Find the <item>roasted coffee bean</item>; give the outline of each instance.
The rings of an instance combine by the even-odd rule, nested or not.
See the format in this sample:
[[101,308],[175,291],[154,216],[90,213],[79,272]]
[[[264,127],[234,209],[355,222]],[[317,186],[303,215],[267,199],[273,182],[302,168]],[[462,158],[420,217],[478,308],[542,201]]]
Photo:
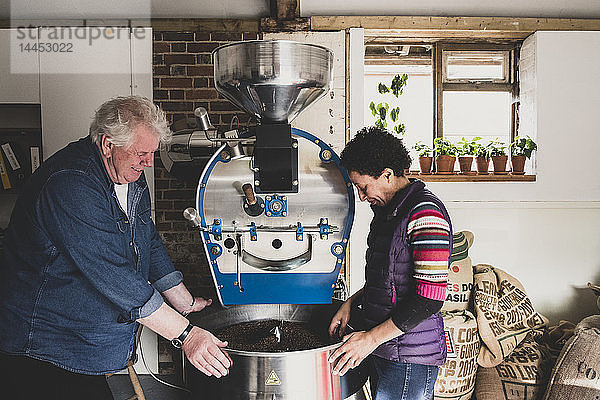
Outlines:
[[[228,342],[228,348],[243,351],[268,352],[283,352],[307,350],[326,346],[335,343],[327,334],[325,326],[320,332],[305,322],[282,321],[276,320],[260,320],[241,323],[225,327],[215,331],[215,335],[221,340]],[[272,332],[277,325],[281,333],[279,342],[276,335]]]

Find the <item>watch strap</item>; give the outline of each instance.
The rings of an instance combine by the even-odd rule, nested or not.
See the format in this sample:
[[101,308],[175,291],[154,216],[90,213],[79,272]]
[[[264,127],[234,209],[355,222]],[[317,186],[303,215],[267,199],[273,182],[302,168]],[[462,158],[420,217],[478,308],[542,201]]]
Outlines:
[[190,323],[189,323],[187,327],[185,329],[178,337],[171,340],[172,345],[177,348],[181,348],[183,345],[183,343],[186,338],[194,326]]

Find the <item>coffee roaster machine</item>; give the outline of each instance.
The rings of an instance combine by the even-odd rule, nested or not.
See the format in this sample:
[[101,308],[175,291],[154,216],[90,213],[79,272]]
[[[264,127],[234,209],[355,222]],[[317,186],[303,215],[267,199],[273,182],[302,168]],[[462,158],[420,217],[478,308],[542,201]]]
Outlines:
[[[162,162],[169,168],[177,163],[203,159],[206,163],[197,186],[196,206],[185,210],[184,215],[199,231],[220,304],[194,316],[193,322],[210,330],[241,322],[263,319],[274,319],[309,322],[318,325],[318,329],[327,329],[328,322],[338,305],[332,299],[347,247],[354,214],[354,195],[351,182],[335,151],[317,136],[290,126],[291,121],[308,106],[329,92],[332,80],[333,54],[329,49],[316,45],[283,40],[269,41],[258,40],[234,43],[219,47],[213,52],[215,85],[219,93],[255,118],[258,124],[252,127],[221,132],[214,128],[204,108],[194,110],[198,128],[177,132],[169,148],[161,153]],[[288,399],[344,399],[357,391],[361,384],[333,375],[326,357],[337,344],[322,348],[284,353],[262,353],[228,350],[235,366],[227,377],[219,379],[205,377],[186,362],[184,368],[186,383],[192,390],[210,398],[273,400]]]

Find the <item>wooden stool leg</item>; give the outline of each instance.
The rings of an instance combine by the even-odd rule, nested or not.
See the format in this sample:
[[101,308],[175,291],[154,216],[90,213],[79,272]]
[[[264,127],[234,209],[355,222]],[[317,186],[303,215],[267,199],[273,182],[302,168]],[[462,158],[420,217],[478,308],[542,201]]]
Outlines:
[[127,367],[130,380],[132,384],[135,393],[134,397],[138,400],[146,400],[141,386],[139,380],[132,363],[130,362]]

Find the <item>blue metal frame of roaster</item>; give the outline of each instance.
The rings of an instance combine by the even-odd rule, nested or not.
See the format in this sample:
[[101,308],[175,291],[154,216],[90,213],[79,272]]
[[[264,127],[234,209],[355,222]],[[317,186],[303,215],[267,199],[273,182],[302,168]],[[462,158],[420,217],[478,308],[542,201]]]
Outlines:
[[[346,184],[348,195],[348,218],[344,228],[342,241],[333,243],[331,247],[332,251],[337,260],[333,271],[326,273],[280,273],[276,272],[256,273],[247,273],[243,275],[244,291],[240,291],[234,284],[237,278],[235,273],[221,273],[218,268],[218,259],[222,252],[222,247],[214,256],[210,251],[213,246],[221,246],[211,240],[210,233],[204,230],[201,234],[206,253],[210,258],[210,267],[221,304],[225,305],[248,304],[326,304],[331,303],[334,290],[340,269],[344,259],[355,212],[355,199],[351,181],[345,168],[341,167],[339,157],[332,148],[315,136],[300,129],[292,128],[292,135],[307,139],[321,148],[320,155],[326,150],[331,152],[330,160],[321,159],[325,162],[334,162],[340,171]],[[208,228],[204,213],[204,194],[206,185],[212,170],[218,162],[230,162],[220,157],[221,149],[218,149],[205,168],[201,177],[197,195],[198,214],[201,219],[201,227]],[[339,256],[333,252],[333,246],[339,244],[343,246],[343,250]],[[264,289],[269,287],[268,294]]]

